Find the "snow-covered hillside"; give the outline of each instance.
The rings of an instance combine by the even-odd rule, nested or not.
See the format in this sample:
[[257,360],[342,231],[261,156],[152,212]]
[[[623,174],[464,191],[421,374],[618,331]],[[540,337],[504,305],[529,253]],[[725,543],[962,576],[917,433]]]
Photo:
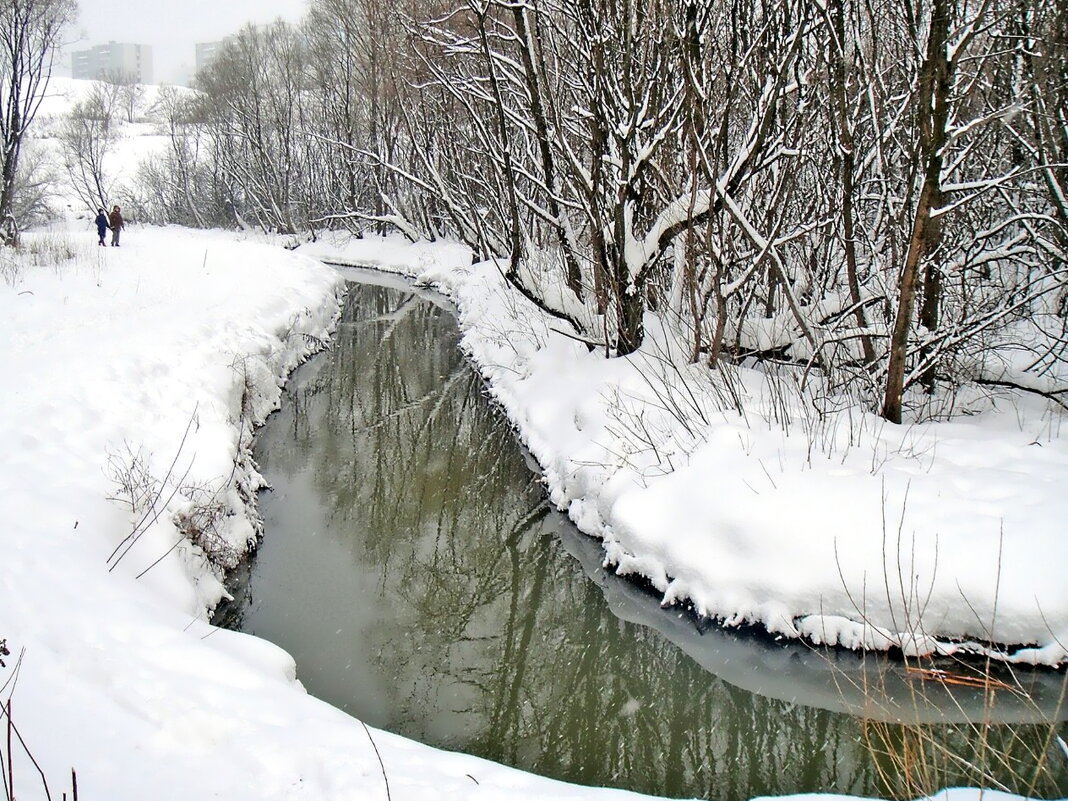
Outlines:
[[[191,93],[187,88],[146,85],[138,87],[132,109],[127,108],[125,103],[117,102],[114,112],[114,124],[110,135],[113,140],[108,146],[100,148],[102,173],[110,204],[118,204],[128,211],[132,219],[138,218],[139,212],[135,202],[138,170],[144,160],[162,154],[169,146],[169,138],[161,133],[158,105],[162,92]],[[64,164],[64,153],[61,141],[68,117],[76,105],[89,99],[99,82],[57,77],[49,81],[27,139],[24,160],[30,161],[40,158],[47,164],[48,188],[48,202],[54,213],[64,217],[91,219],[93,212],[75,192]],[[38,178],[44,177],[45,170],[41,170]],[[127,119],[132,110],[132,120]]]

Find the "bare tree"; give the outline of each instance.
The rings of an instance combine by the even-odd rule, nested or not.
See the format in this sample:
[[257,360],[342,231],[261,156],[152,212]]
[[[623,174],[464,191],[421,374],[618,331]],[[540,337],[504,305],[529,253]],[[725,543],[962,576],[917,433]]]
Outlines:
[[281,20],[262,30],[247,26],[197,78],[202,114],[215,151],[212,158],[217,180],[226,187],[236,216],[248,216],[263,228],[291,234],[301,228],[306,218],[310,152],[304,140],[307,94],[305,90],[306,66],[306,45],[298,30]]
[[1056,46],[1039,46],[1033,36],[1058,15],[1046,16],[1031,3],[1018,0],[933,0],[905,19],[915,51],[923,53],[908,106],[916,149],[902,149],[903,167],[898,178],[908,211],[897,227],[904,238],[889,358],[885,366],[884,418],[901,421],[904,392],[911,386],[920,385],[931,398],[940,380],[952,387],[970,381],[1005,380],[1004,362],[991,354],[1005,345],[1042,349],[1050,332],[1032,331],[1050,295],[1064,297],[1066,277],[1063,246],[1057,241],[1064,229],[1057,212],[1059,158],[1056,148],[1038,144],[1042,134],[1028,124],[1054,116],[1058,88]]
[[147,160],[140,167],[138,185],[141,196],[138,205],[150,219],[160,223],[172,222],[199,227],[232,223],[224,198],[220,197],[205,156],[209,137],[206,131],[200,102],[192,92],[170,86],[163,86],[150,113],[156,121],[159,134],[166,137],[169,146],[165,152]]
[[[463,9],[424,28],[423,39],[438,50],[426,60],[433,79],[464,117],[465,150],[480,149],[484,166],[474,177],[483,184],[477,197],[503,197],[504,207],[492,209],[497,228],[507,231],[508,280],[549,312],[572,321],[585,337],[603,340],[612,352],[623,356],[641,346],[648,289],[672,269],[674,249],[680,238],[719,213],[737,214],[744,185],[787,153],[779,124],[792,117],[788,100],[796,85],[797,64],[819,23],[801,2],[746,3],[744,12],[729,16],[701,3],[558,2],[550,0],[520,4],[501,2],[468,2]],[[463,182],[448,186],[452,172],[437,164],[425,184],[437,190],[451,207],[464,207]],[[717,119],[687,125],[685,93]],[[559,263],[559,273],[532,268],[549,242]],[[687,77],[704,70],[699,90]],[[683,152],[704,154],[686,163]]]
[[[933,0],[929,13],[926,54],[919,76],[919,90],[916,101],[919,133],[918,159],[923,181],[916,204],[907,254],[901,272],[897,298],[898,309],[891,339],[883,414],[888,421],[900,423],[908,338],[920,276],[921,260],[937,247],[942,224],[931,213],[941,205],[943,152],[948,137],[949,105],[954,65],[948,50],[950,39],[950,0]],[[938,288],[937,269],[932,267],[924,274],[924,322],[930,322],[937,316]]]
[[[509,285],[611,357],[640,348],[650,312],[687,341],[692,362],[773,361],[798,372],[800,392],[844,392],[895,422],[910,414],[936,414],[962,384],[988,381],[1030,388],[1052,382],[1068,355],[1068,72],[1061,0],[931,0],[873,3],[862,0],[732,0],[728,2],[605,0],[407,0],[399,9],[380,0],[313,0],[303,29],[245,30],[200,80],[196,111],[170,118],[171,153],[151,174],[160,213],[204,225],[229,208],[231,220],[283,231],[343,225],[358,233],[394,226],[410,237],[458,236],[481,257],[496,258]],[[1008,365],[1003,355],[1009,348],[1033,354],[1032,364]]]
[[104,81],[117,87],[117,94],[119,105],[125,116],[126,122],[133,123],[145,99],[145,86],[138,81],[136,77],[128,72],[121,71],[110,73],[103,77]]
[[[75,16],[76,6],[73,0],[1,0],[0,5],[0,218],[7,226],[16,221],[12,215],[20,155],[26,132],[40,105],[45,87],[51,75],[57,47],[62,30]],[[15,235],[10,234],[4,238],[7,244],[14,244]]]
[[59,179],[51,154],[36,142],[31,140],[24,148],[20,158],[16,179],[12,212],[15,219],[21,221],[21,227],[37,224],[47,221],[54,213],[53,202],[56,198]]
[[64,121],[59,136],[65,169],[74,190],[87,209],[108,208],[112,188],[106,167],[106,162],[120,134],[120,87],[111,83],[95,82],[86,98],[75,104]]

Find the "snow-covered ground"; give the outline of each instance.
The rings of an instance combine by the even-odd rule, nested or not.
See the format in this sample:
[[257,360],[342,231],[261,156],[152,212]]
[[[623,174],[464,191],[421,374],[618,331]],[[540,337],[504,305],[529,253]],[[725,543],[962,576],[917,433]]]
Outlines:
[[[0,284],[0,374],[4,375],[0,408],[0,633],[13,653],[0,673],[18,730],[48,778],[53,799],[71,790],[70,769],[76,769],[81,798],[126,799],[385,799],[383,771],[370,737],[359,722],[302,691],[291,657],[261,639],[210,627],[204,615],[222,591],[214,573],[177,530],[175,521],[197,509],[214,509],[215,536],[241,550],[254,530],[238,495],[259,479],[247,457],[250,422],[261,420],[277,402],[285,375],[326,337],[336,316],[341,285],[336,271],[283,249],[178,229],[130,230],[122,248],[96,248],[94,234],[80,230],[30,238],[28,260],[17,267],[5,253]],[[629,794],[568,786],[462,755],[441,752],[382,732],[373,732],[393,799],[626,798]],[[127,473],[136,456],[145,469],[150,490],[161,482],[156,516],[131,512],[118,478]],[[15,787],[19,800],[45,797],[35,770],[16,743]]]
[[[244,549],[256,525],[242,502],[260,480],[248,456],[252,427],[275,406],[286,373],[322,343],[336,317],[339,275],[312,259],[224,234],[132,227],[120,249],[98,249],[87,220],[57,233],[30,235],[24,259],[0,253],[0,366],[4,375],[0,404],[0,634],[12,651],[0,675],[18,730],[58,798],[76,769],[81,796],[115,799],[372,799],[397,799],[628,798],[632,794],[569,786],[377,732],[303,692],[291,657],[259,639],[210,627],[205,615],[222,591],[216,574],[179,532],[176,521],[194,521],[205,545],[223,554]],[[855,644],[870,633],[859,610],[882,625],[901,597],[924,609],[927,631],[989,638],[993,588],[999,588],[994,638],[1037,645],[1016,658],[1053,663],[1063,658],[1068,621],[1063,528],[1068,457],[1059,418],[1018,399],[958,423],[894,429],[849,409],[816,428],[798,410],[788,409],[789,433],[768,419],[775,398],[753,372],[737,379],[751,400],[747,420],[719,409],[703,372],[689,380],[699,402],[690,412],[683,397],[673,416],[638,400],[681,387],[656,353],[670,347],[667,334],[654,335],[644,352],[625,360],[605,360],[573,342],[502,289],[492,265],[473,266],[464,247],[369,240],[316,244],[307,252],[391,270],[442,286],[458,303],[466,345],[545,470],[552,497],[589,532],[603,537],[611,561],[655,580],[668,599],[689,597],[706,613],[760,621],[774,630]],[[127,171],[155,144],[150,125],[130,126],[115,159]],[[38,774],[16,741],[14,775],[18,799],[44,798]],[[978,793],[954,790],[950,801],[972,801]],[[60,115],[66,98],[42,111]]]
[[362,264],[399,272],[444,289],[457,301],[465,346],[544,470],[551,497],[585,532],[603,539],[607,559],[620,573],[646,576],[664,595],[664,602],[691,601],[698,612],[732,623],[759,623],[776,634],[857,648],[901,644],[907,652],[986,652],[990,642],[1016,646],[995,656],[1022,663],[1061,664],[1068,656],[1068,493],[1068,431],[1064,413],[1030,397],[976,398],[969,411],[948,422],[894,426],[852,405],[819,414],[799,407],[793,391],[756,370],[717,372],[686,364],[683,347],[649,315],[647,343],[633,357],[610,359],[588,349],[506,287],[495,264],[471,265],[470,253],[458,245],[411,244],[395,239],[321,240],[302,249],[339,263]]
[[[281,248],[179,229],[133,229],[120,249],[95,247],[93,234],[79,230],[31,238],[27,259],[18,266],[5,257],[0,294],[0,366],[5,382],[0,404],[0,565],[0,633],[13,652],[0,676],[21,736],[46,775],[53,798],[71,790],[69,770],[75,768],[81,797],[238,800],[387,798],[384,770],[392,799],[638,798],[634,794],[567,785],[376,731],[303,692],[290,656],[260,639],[211,627],[204,618],[221,589],[212,570],[176,529],[176,521],[193,509],[218,507],[216,535],[236,548],[243,548],[254,527],[238,494],[259,480],[247,456],[250,422],[261,420],[277,402],[285,375],[327,336],[337,311],[338,273]],[[161,512],[148,518],[130,510],[118,481],[135,455],[162,489],[154,498]],[[38,775],[16,741],[15,782],[19,799],[44,798]],[[450,252],[404,247],[407,268],[437,269]],[[956,791],[951,801],[975,801],[978,792]]]

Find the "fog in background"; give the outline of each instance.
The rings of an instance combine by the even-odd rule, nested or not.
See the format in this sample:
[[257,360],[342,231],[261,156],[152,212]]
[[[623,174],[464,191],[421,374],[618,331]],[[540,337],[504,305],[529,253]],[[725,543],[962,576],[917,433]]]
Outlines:
[[151,45],[153,60],[153,82],[158,83],[185,83],[192,77],[195,62],[194,45],[198,42],[214,41],[236,32],[247,22],[266,23],[281,18],[295,22],[303,16],[307,0],[79,0],[79,18],[68,34],[68,43],[56,74],[70,75],[70,53],[112,41]]

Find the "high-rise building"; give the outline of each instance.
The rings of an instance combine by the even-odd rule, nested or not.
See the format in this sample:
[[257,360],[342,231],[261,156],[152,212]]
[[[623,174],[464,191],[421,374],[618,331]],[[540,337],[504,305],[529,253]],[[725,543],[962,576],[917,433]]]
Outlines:
[[213,60],[225,42],[221,41],[195,43],[195,69],[198,73]]
[[195,69],[198,73],[212,62],[226,45],[236,40],[236,35],[231,35],[217,41],[197,43],[195,45]]
[[288,25],[284,20],[278,20],[274,22],[261,24],[247,23],[241,30],[240,34],[231,34],[220,40],[195,44],[195,71],[199,72],[211,64],[224,48],[237,42],[240,36],[256,35],[261,36],[268,36],[280,26],[284,27]]
[[87,50],[75,51],[72,55],[72,76],[76,78],[98,80],[130,80],[140,83],[151,83],[153,78],[152,71],[152,50],[150,46],[126,43],[109,42],[108,44],[95,46]]

